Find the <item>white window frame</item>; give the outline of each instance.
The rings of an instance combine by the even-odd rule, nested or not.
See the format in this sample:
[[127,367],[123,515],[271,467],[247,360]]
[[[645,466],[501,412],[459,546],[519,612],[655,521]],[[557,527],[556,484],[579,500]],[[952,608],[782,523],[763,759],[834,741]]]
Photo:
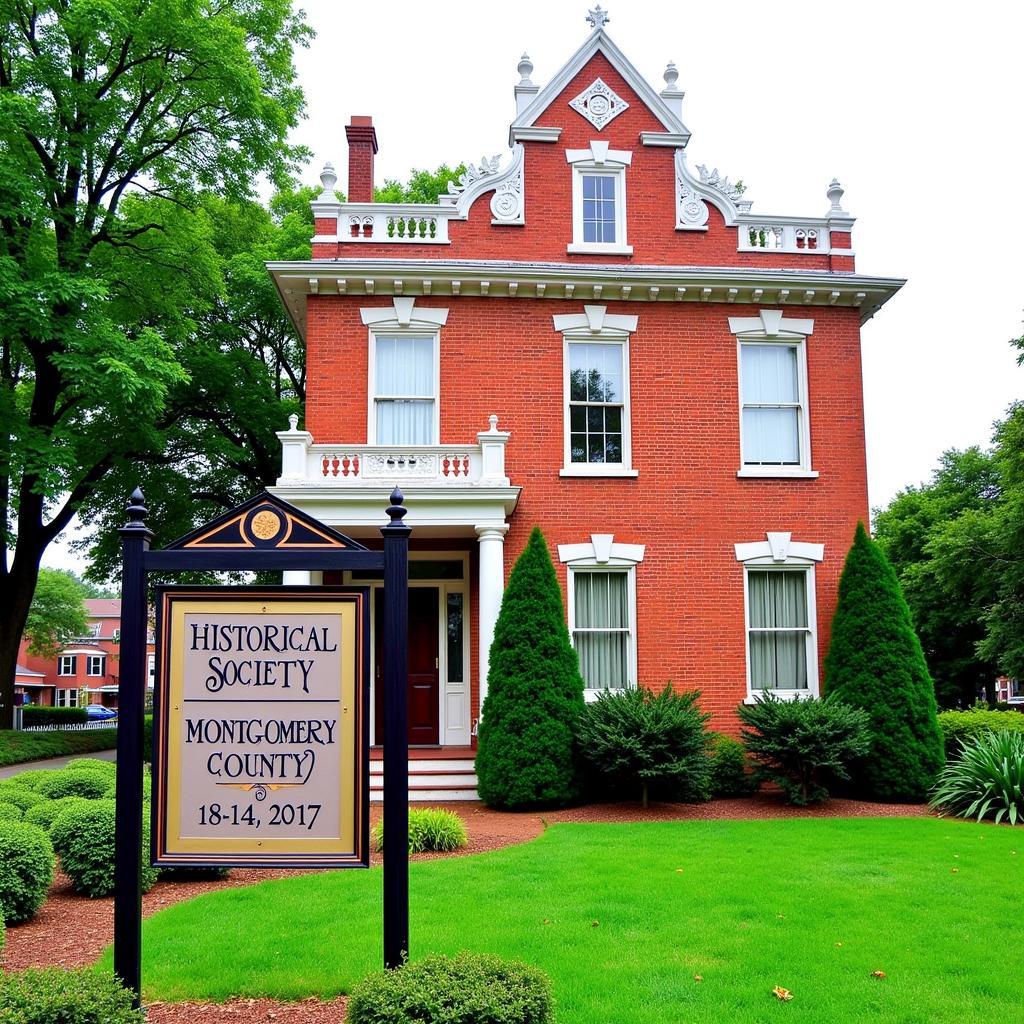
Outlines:
[[[824,559],[824,548],[822,544],[793,542],[791,533],[769,532],[765,542],[739,543],[735,545],[736,558],[743,568],[744,626],[744,643],[746,674],[746,704],[756,703],[757,699],[767,692],[782,700],[802,699],[820,694],[818,663],[816,580],[816,565]],[[753,688],[751,679],[749,573],[753,571],[799,572],[805,574],[805,586],[808,625],[806,635],[807,689],[777,689],[769,691]]]
[[80,691],[76,688],[58,688],[56,692],[57,701],[56,706],[61,707],[69,707],[76,708],[80,706]]
[[[572,170],[572,200],[573,240],[567,247],[567,253],[632,255],[633,247],[627,244],[626,169],[631,163],[632,151],[610,150],[607,141],[594,140],[586,150],[566,150],[566,159]],[[611,177],[615,182],[616,241],[612,243],[602,242],[585,242],[584,237],[583,212],[583,178],[585,174]]]
[[[575,615],[575,572],[613,572],[627,574],[627,607],[629,619],[627,654],[628,688],[635,688],[638,684],[637,601],[636,568],[643,560],[646,546],[614,543],[614,535],[593,534],[587,543],[558,546],[559,561],[567,566],[567,619],[569,634],[575,651],[576,620]],[[595,701],[602,692],[621,692],[621,690],[585,688],[584,696],[587,703]]]
[[[637,477],[639,472],[632,467],[630,361],[629,344],[630,334],[637,330],[638,316],[608,315],[606,306],[585,305],[583,314],[556,314],[553,318],[555,330],[563,334],[563,465],[559,476],[568,477]],[[576,463],[571,460],[570,367],[570,348],[571,343],[616,344],[622,348],[622,463]]]
[[[86,657],[86,675],[89,677],[102,677],[105,673],[105,664],[106,658],[105,654],[88,654]],[[93,667],[94,663],[98,664],[98,671],[93,671]]]
[[[378,445],[377,430],[376,359],[377,337],[427,338],[431,340],[433,351],[433,440],[426,445],[388,445],[389,448],[415,448],[440,446],[440,363],[441,327],[446,324],[449,312],[447,308],[417,306],[415,297],[395,296],[390,306],[362,308],[360,312],[362,321],[368,328],[368,360],[367,445]],[[402,396],[387,396],[393,398]]]
[[[785,318],[782,311],[762,309],[757,317],[729,317],[730,330],[736,337],[738,414],[740,447],[740,464],[736,476],[742,478],[816,478],[819,474],[812,469],[811,450],[809,394],[807,360],[807,339],[813,332],[814,319]],[[744,462],[745,440],[744,435],[743,366],[742,351],[744,345],[778,345],[796,349],[798,378],[798,441],[801,457],[797,465],[767,465]]]
[[[76,655],[60,655],[58,659],[58,668],[57,673],[58,677],[73,677],[77,675],[77,670]],[[67,671],[68,667],[70,667],[70,671]]]

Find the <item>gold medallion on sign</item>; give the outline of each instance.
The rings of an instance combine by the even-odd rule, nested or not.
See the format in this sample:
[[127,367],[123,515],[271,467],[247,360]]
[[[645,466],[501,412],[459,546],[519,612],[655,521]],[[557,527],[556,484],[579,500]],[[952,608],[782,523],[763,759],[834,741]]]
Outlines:
[[258,540],[268,540],[274,537],[281,529],[281,519],[276,513],[267,509],[258,512],[253,518],[250,525],[251,532]]

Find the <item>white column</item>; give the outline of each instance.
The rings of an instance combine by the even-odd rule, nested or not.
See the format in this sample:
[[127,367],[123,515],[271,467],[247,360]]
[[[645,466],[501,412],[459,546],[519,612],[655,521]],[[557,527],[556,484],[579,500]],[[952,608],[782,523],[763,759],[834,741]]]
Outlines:
[[490,648],[493,640],[496,622],[500,611],[504,587],[504,537],[508,530],[508,524],[475,527],[479,542],[479,598],[478,619],[479,641],[479,693],[481,713],[487,690]]
[[295,585],[308,586],[311,582],[311,572],[308,570],[283,570],[282,575],[282,583],[285,585]]

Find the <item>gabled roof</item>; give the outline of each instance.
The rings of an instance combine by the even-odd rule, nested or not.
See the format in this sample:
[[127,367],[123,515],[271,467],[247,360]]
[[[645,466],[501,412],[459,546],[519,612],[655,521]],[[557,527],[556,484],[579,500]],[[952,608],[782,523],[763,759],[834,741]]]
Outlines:
[[689,140],[690,132],[668,105],[624,55],[601,27],[595,29],[579,48],[538,94],[533,101],[510,125],[510,139],[517,128],[531,128],[570,82],[597,53],[602,53],[651,112],[663,125],[667,134],[683,136],[682,146]]

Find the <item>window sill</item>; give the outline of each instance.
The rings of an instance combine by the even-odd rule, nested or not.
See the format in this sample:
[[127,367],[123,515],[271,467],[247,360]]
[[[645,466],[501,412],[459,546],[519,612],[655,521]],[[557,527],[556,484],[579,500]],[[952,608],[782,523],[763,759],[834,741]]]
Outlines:
[[584,699],[587,704],[596,702],[601,694],[622,694],[635,687],[631,685],[624,687],[593,689],[584,689]]
[[[787,690],[759,691],[760,695],[771,693],[772,696],[778,700],[790,702],[799,699],[805,699],[809,697],[818,697],[818,693],[813,689],[809,688],[800,690]],[[756,696],[748,693],[743,702],[744,705],[754,705],[760,702]]]
[[572,243],[567,246],[567,253],[574,254],[633,255],[633,247],[628,245],[588,243]]
[[625,467],[610,466],[603,464],[580,464],[560,469],[559,477],[622,478],[638,478],[638,470]]
[[793,479],[815,479],[819,477],[819,472],[808,469],[797,467],[745,466],[739,469],[736,474],[737,478],[770,478]]

